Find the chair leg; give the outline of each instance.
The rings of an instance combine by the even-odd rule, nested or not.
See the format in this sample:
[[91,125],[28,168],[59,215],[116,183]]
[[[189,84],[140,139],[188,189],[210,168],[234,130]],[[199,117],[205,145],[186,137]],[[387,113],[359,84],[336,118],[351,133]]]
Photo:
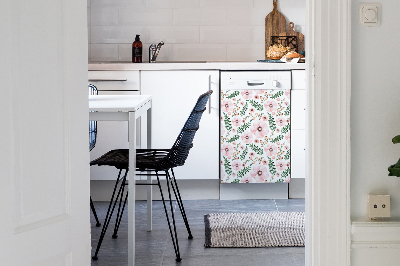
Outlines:
[[114,234],[113,232],[112,238],[116,239],[118,237],[117,233],[121,222],[123,213],[124,211],[128,196],[128,190],[126,193],[124,203],[121,210],[121,206],[124,193],[124,188],[126,185],[126,180],[124,180],[124,182],[120,185],[123,186],[122,192],[120,196],[120,201],[119,205],[118,210],[116,221],[114,229]]
[[193,239],[193,237],[190,228],[185,211],[181,197],[177,183],[175,177],[173,170],[174,169],[171,169],[172,175],[172,179],[170,176],[171,182],[171,186],[172,186],[175,197],[177,200],[179,208],[187,229],[188,233],[188,239]]
[[175,222],[173,209],[172,204],[171,196],[169,186],[169,181],[167,176],[166,180],[167,178],[167,185],[169,194],[169,198],[171,209],[171,211],[173,222],[175,237],[172,231],[172,230],[168,213],[163,194],[159,178],[157,170],[156,172],[157,180],[160,191],[161,196],[163,203],[164,208],[168,224],[170,233],[174,248],[176,256],[176,260],[177,262],[181,261],[177,236]]
[[101,225],[101,223],[99,221],[94,205],[91,196],[90,199],[90,205],[91,209],[96,221],[96,227],[100,227]]
[[[110,202],[106,216],[105,221],[103,225],[102,231],[99,239],[95,253],[96,254],[92,257],[93,261],[98,259],[98,253],[105,235],[107,229],[109,224],[114,210],[116,205],[117,201],[114,202],[114,205],[113,203],[116,189],[120,180],[122,169],[120,169],[116,183],[114,187],[114,188]],[[119,198],[121,191],[121,187],[120,185],[116,198],[117,199]],[[125,182],[128,170],[126,170],[123,178],[122,181]]]

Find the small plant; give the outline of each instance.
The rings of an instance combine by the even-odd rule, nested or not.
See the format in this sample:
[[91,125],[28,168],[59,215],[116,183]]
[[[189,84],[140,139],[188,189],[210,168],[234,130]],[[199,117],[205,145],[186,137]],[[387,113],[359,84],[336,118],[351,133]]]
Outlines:
[[[400,177],[400,159],[399,159],[396,164],[391,165],[388,169],[389,173],[388,175],[391,176],[395,176]],[[400,143],[400,135],[396,135],[392,140],[393,143],[395,144]]]

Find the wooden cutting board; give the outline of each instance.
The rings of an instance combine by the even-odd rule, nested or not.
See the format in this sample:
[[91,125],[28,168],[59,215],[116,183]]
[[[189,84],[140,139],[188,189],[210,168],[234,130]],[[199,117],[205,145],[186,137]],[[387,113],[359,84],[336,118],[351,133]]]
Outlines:
[[273,5],[274,7],[273,11],[268,14],[265,19],[265,59],[267,59],[267,52],[269,48],[271,45],[271,36],[279,36],[280,33],[285,32],[286,32],[286,20],[284,16],[277,10],[277,1],[279,0],[273,0]]
[[297,38],[297,51],[295,52],[299,53],[301,51],[305,51],[304,48],[304,36],[302,33],[294,31],[294,24],[295,23],[291,22],[289,24],[289,30],[285,32],[282,32],[278,35],[281,36],[296,36]]

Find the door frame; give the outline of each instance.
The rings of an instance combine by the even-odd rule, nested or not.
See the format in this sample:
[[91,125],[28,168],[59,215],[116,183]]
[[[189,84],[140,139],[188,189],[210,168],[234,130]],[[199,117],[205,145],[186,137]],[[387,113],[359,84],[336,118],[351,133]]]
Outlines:
[[306,203],[306,265],[322,265],[327,266],[350,265],[350,232],[351,227],[350,212],[350,106],[351,84],[351,0],[307,0],[307,41],[306,45],[307,71],[308,95],[307,132]]

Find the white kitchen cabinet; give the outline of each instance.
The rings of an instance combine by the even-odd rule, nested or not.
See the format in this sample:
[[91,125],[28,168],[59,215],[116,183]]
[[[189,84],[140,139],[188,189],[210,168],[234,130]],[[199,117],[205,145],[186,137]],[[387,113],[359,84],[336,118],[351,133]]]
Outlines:
[[[89,71],[88,76],[88,82],[95,85],[97,87],[99,95],[140,95],[140,84],[139,71]],[[98,129],[96,146],[90,153],[90,160],[94,160],[112,149],[128,149],[128,123],[125,121],[98,121],[97,129]],[[91,180],[116,180],[119,171],[114,167],[100,166],[91,166]],[[138,128],[137,140],[138,146],[139,144],[140,135],[139,132],[140,128]]]
[[185,71],[141,71],[141,94],[146,95],[152,95],[152,148],[171,148],[195,104],[200,95],[208,91],[210,87],[214,92],[211,96],[211,114],[208,104],[200,122],[200,127],[195,136],[192,149],[184,166],[174,169],[177,179],[219,179],[219,87],[219,71],[199,70],[189,70]]
[[305,70],[292,70],[292,81],[291,104],[291,152],[292,150],[291,159],[291,178],[305,178],[305,151],[306,137],[305,133],[306,123],[306,74]]

